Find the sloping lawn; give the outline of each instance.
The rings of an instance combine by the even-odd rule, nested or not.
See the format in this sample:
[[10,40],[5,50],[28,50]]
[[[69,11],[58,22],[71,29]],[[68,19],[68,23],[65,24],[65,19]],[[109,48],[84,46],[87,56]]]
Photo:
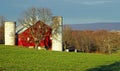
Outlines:
[[79,53],[75,53],[61,52],[49,51],[41,50],[37,50],[31,49],[15,46],[8,46],[0,45],[0,71],[120,71],[120,53],[109,55],[101,54]]

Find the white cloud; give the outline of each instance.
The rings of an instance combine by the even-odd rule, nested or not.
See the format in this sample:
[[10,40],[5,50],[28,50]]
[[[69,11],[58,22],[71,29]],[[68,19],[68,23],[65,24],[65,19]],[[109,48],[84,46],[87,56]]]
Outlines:
[[112,3],[114,1],[86,1],[82,2],[82,4],[89,5],[96,5],[101,4]]
[[115,0],[61,0],[65,3],[73,4],[86,5],[98,5],[101,4],[99,5],[103,4],[107,4],[112,3],[117,1]]

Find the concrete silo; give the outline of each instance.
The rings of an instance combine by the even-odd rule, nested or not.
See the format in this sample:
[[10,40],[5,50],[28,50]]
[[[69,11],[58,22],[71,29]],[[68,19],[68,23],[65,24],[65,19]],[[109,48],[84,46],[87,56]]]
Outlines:
[[15,31],[16,23],[14,22],[5,22],[4,26],[5,30],[5,45],[15,45]]
[[63,18],[60,16],[54,16],[53,19],[52,33],[52,50],[55,51],[62,51],[62,32],[63,22]]

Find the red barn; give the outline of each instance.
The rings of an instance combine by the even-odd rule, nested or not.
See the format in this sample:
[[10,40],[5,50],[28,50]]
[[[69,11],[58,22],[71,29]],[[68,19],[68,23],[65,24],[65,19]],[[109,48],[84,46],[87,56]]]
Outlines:
[[[16,27],[18,28],[16,29],[17,35],[17,43],[19,46],[23,46],[27,47],[31,46],[35,47],[35,44],[32,36],[30,32],[32,31],[30,29],[34,27],[36,27],[34,29],[36,30],[34,34],[38,33],[39,32],[46,31],[46,33],[44,33],[45,35],[42,39],[39,44],[40,47],[49,47],[50,50],[52,46],[52,42],[51,38],[52,34],[52,30],[51,27],[44,23],[40,21],[37,22],[37,23],[28,28],[27,28],[23,26]],[[37,31],[38,27],[40,29],[40,26],[41,22],[43,26],[47,28],[47,30],[41,29],[42,30]]]

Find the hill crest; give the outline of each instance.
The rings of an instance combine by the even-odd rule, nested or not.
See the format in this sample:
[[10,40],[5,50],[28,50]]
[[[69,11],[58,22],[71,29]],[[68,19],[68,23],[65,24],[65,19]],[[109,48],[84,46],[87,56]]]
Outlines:
[[[113,23],[94,23],[80,24],[67,24],[74,30],[102,30],[115,31],[119,31],[120,29],[120,22],[117,22]],[[64,26],[65,26],[65,25],[64,24]]]

